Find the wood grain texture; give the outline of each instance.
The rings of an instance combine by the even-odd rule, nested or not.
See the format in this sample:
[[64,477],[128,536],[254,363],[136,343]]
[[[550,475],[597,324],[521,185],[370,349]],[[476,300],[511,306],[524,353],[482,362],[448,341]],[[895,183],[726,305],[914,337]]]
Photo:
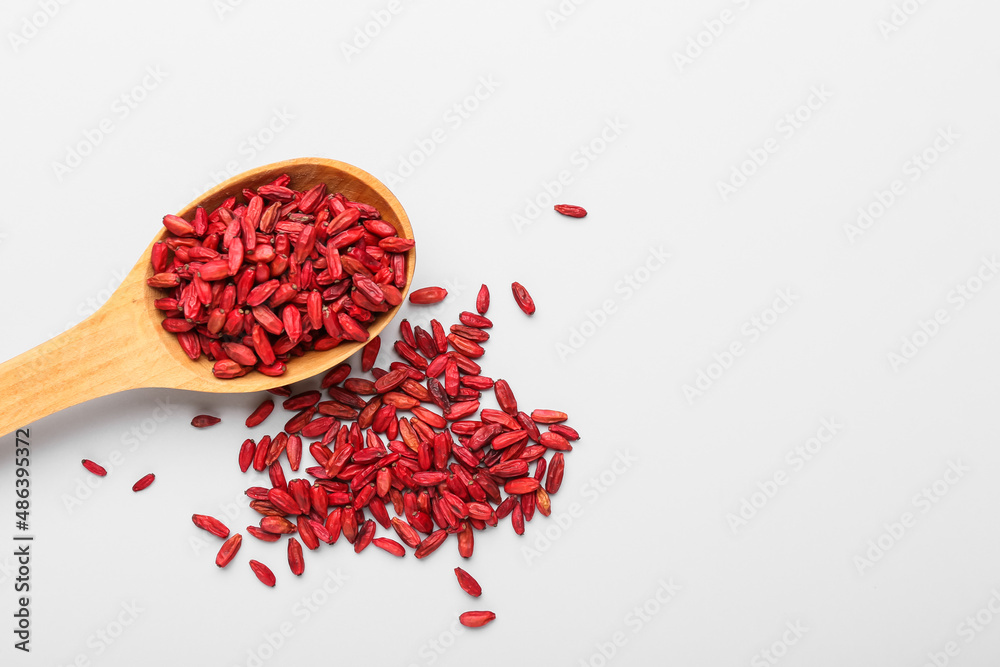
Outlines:
[[[289,359],[287,372],[279,378],[252,372],[240,378],[221,380],[212,376],[212,363],[204,357],[195,363],[184,354],[175,336],[161,328],[162,314],[152,303],[162,293],[147,286],[146,279],[151,276],[150,253],[153,245],[167,234],[162,227],[112,297],[94,314],[70,330],[0,365],[0,394],[6,399],[0,403],[0,434],[6,434],[57,411],[94,398],[140,387],[172,388],[215,393],[243,393],[260,391],[312,377],[343,361],[362,348],[364,343],[346,342],[333,349]],[[291,178],[290,187],[302,191],[324,181],[330,193],[341,192],[348,198],[378,207],[383,219],[393,225],[404,239],[414,238],[406,212],[389,190],[369,173],[345,163],[321,158],[300,158],[268,165],[242,173],[214,188],[180,210],[177,214],[189,220],[198,205],[212,211],[229,195],[239,195],[243,188],[254,188],[287,173]],[[400,305],[377,315],[368,328],[374,337],[395,317]],[[416,260],[415,248],[407,252],[407,270],[404,300],[411,286]]]

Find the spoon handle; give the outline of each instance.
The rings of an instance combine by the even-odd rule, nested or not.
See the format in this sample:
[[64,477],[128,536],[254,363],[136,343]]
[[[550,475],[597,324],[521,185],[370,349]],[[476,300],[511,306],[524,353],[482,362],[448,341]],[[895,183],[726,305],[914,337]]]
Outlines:
[[150,352],[142,353],[142,337],[136,335],[135,307],[112,300],[87,319],[60,335],[0,365],[0,435],[4,435],[64,408],[92,399],[127,389],[143,386],[148,374],[143,372],[143,364]]

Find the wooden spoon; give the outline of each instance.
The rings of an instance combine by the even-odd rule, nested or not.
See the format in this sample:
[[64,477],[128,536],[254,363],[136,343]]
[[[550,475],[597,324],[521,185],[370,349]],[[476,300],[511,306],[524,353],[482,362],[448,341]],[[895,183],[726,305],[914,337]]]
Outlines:
[[[219,393],[243,393],[261,391],[312,377],[340,363],[362,348],[365,343],[347,341],[329,351],[312,351],[288,361],[286,374],[276,378],[253,372],[237,379],[216,379],[212,373],[212,362],[203,356],[197,363],[185,355],[175,336],[161,328],[162,315],[152,304],[163,293],[147,286],[146,279],[153,274],[149,256],[153,245],[168,233],[162,227],[115,293],[96,313],[64,333],[0,365],[0,436],[60,410],[95,398],[134,388],[167,388]],[[300,158],[267,165],[240,174],[208,191],[177,213],[189,220],[198,205],[211,211],[232,194],[241,198],[242,189],[263,185],[286,173],[292,178],[289,187],[302,191],[324,181],[330,193],[341,192],[349,199],[376,206],[385,221],[395,226],[402,238],[413,239],[412,229],[402,205],[382,183],[366,172],[343,162],[319,158]],[[399,310],[399,305],[377,315],[367,328],[373,337],[382,331]],[[411,284],[415,266],[415,249],[408,251],[406,285],[401,291],[405,299]]]

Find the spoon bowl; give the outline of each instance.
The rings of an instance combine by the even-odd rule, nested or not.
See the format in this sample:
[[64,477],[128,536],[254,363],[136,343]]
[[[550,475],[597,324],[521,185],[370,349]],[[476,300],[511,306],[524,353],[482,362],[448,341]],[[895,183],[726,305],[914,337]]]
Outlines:
[[[244,393],[261,391],[312,377],[346,360],[367,343],[346,341],[327,351],[309,351],[303,356],[289,359],[286,373],[275,378],[254,372],[234,379],[219,379],[212,374],[212,362],[205,357],[193,362],[183,351],[175,336],[162,328],[163,315],[152,303],[163,293],[148,286],[146,280],[154,274],[149,257],[154,244],[165,237],[168,231],[162,227],[109,300],[89,318],[58,336],[0,365],[0,392],[6,399],[0,403],[0,434],[5,434],[57,411],[91,399],[134,388],[168,388],[217,393]],[[289,187],[303,191],[323,181],[331,192],[377,207],[383,220],[394,226],[402,238],[413,239],[412,229],[404,209],[388,189],[372,175],[347,163],[321,158],[297,158],[246,171],[209,190],[176,214],[189,220],[199,205],[211,212],[229,196],[236,195],[240,200],[243,188],[256,188],[286,173],[291,179]],[[375,315],[367,327],[371,337],[378,335],[397,313],[401,305]],[[406,284],[401,290],[404,300],[410,288],[415,266],[415,248],[407,251]]]

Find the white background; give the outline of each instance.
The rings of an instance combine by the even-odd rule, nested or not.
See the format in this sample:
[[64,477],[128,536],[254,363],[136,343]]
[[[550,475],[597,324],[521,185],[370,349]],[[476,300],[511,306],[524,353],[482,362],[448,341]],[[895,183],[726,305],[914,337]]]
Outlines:
[[[83,319],[108,297],[158,227],[161,218],[228,174],[294,156],[324,156],[361,166],[389,184],[411,216],[418,243],[416,286],[445,285],[452,293],[440,308],[403,311],[414,323],[438,315],[447,323],[470,306],[481,281],[492,286],[494,327],[483,372],[510,380],[522,407],[564,409],[584,437],[570,456],[552,518],[537,516],[519,539],[508,524],[479,536],[470,569],[486,591],[478,601],[461,593],[450,570],[460,562],[452,540],[426,561],[397,560],[373,548],[357,557],[345,542],[308,556],[303,578],[288,574],[282,545],[247,540],[236,562],[220,573],[212,562],[218,543],[189,523],[192,512],[216,514],[237,531],[256,519],[240,497],[260,476],[240,474],[235,462],[246,415],[261,398],[142,390],[93,401],[32,424],[32,654],[14,652],[12,548],[0,546],[0,632],[4,664],[61,665],[290,665],[316,661],[389,665],[857,665],[993,665],[1000,652],[1000,583],[997,386],[1000,283],[990,267],[1000,249],[996,198],[1000,5],[982,0],[585,2],[430,3],[220,2],[98,3],[10,0],[0,14],[3,151],[0,226],[0,358],[11,358]],[[0,464],[0,541],[14,536],[13,436],[6,435]],[[458,613],[485,607],[499,616],[487,629],[454,633]],[[557,216],[547,191],[565,170],[560,200],[589,208],[583,221]],[[123,462],[91,490],[80,458],[107,461],[117,451]],[[532,290],[539,312],[528,320],[509,298],[512,279]],[[273,591],[257,583],[245,562],[250,557],[270,563],[280,580]],[[826,421],[837,433],[806,461],[796,454]],[[196,432],[188,420],[201,412],[220,415],[224,424]],[[277,412],[251,435],[277,432],[287,415]],[[130,485],[151,470],[158,480],[140,495]],[[23,385],[6,391],[5,402],[48,387]],[[781,292],[793,303],[776,317],[769,309]],[[858,226],[859,207],[874,217]]]

